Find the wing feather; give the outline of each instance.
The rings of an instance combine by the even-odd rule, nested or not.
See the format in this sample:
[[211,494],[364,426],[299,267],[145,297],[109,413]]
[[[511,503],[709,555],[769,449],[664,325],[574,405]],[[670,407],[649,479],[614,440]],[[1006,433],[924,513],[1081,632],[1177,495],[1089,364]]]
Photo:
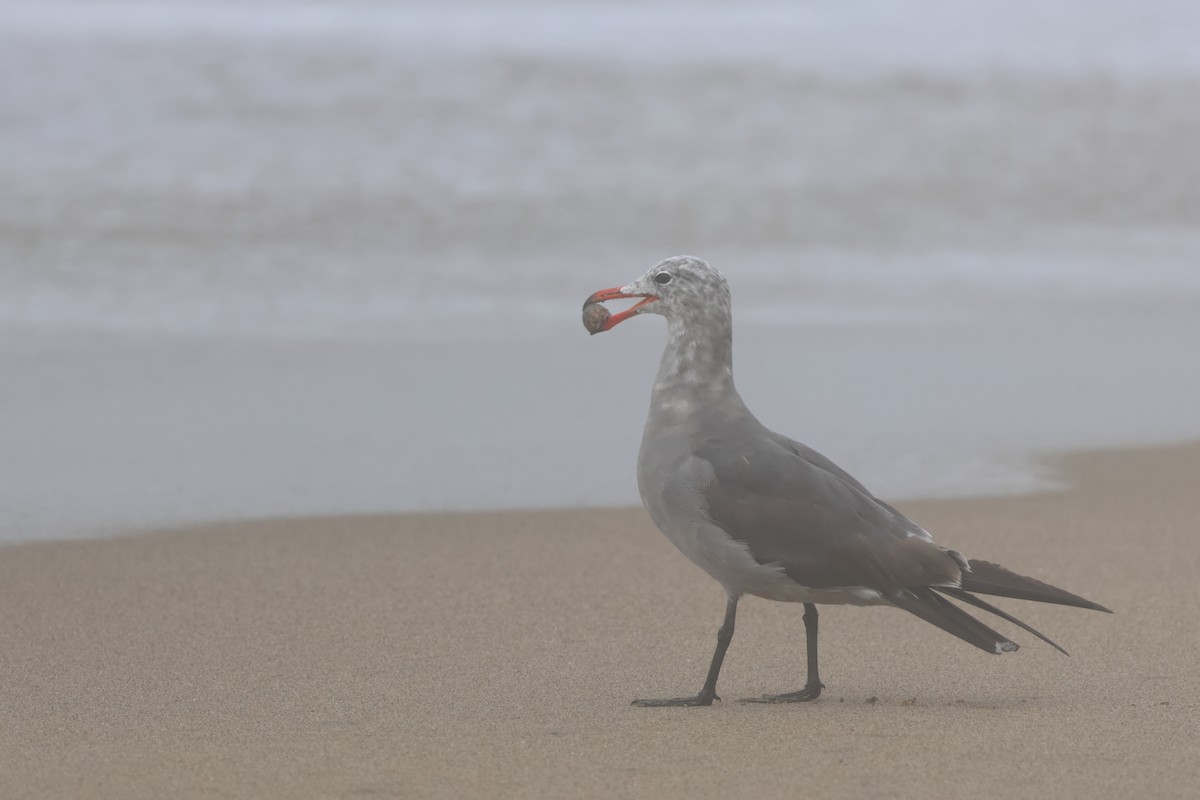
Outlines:
[[728,440],[706,442],[695,454],[711,464],[713,479],[703,492],[710,518],[734,539],[744,542],[758,563],[778,563],[793,581],[812,588],[867,587],[888,594],[911,585],[957,584],[962,558],[930,542],[926,533],[890,506],[876,499],[859,483],[823,456],[784,437],[771,436],[742,436],[734,446]]

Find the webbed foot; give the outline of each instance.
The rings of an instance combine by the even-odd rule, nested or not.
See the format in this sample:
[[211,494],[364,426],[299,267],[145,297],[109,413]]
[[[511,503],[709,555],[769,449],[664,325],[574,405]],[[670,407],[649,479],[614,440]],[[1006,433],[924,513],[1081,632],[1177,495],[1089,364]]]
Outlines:
[[746,698],[738,701],[745,703],[787,703],[806,702],[816,700],[820,695],[824,685],[819,683],[810,684],[798,691],[776,695],[766,695],[756,698]]
[[715,694],[710,696],[700,695],[687,697],[664,699],[634,699],[630,705],[642,707],[677,707],[710,706],[716,700],[721,700]]

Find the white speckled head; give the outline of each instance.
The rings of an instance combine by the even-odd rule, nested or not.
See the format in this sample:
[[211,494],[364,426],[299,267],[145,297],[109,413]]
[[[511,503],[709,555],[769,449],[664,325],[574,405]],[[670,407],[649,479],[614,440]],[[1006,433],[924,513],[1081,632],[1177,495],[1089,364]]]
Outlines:
[[637,313],[658,313],[670,319],[695,320],[728,317],[730,312],[730,291],[725,277],[702,259],[681,255],[663,260],[638,279],[622,288],[626,294],[655,296],[657,300],[641,307]]
[[585,322],[590,332],[595,333],[610,330],[622,321],[641,313],[655,313],[667,317],[673,330],[677,327],[693,329],[726,328],[730,325],[730,293],[725,277],[702,259],[689,256],[676,256],[662,261],[635,281],[625,285],[595,292],[584,303],[585,313],[597,304],[616,299],[643,298],[641,302],[626,310],[606,317]]
[[668,342],[663,354],[655,387],[663,407],[679,407],[687,401],[686,397],[667,398],[666,394],[676,389],[704,386],[710,390],[727,392],[731,402],[741,403],[732,386],[732,324],[730,291],[725,277],[703,260],[689,256],[675,256],[661,262],[632,283],[594,293],[584,305],[620,298],[640,297],[645,299],[633,307],[605,319],[598,329],[604,331],[637,314],[656,313],[668,319]]

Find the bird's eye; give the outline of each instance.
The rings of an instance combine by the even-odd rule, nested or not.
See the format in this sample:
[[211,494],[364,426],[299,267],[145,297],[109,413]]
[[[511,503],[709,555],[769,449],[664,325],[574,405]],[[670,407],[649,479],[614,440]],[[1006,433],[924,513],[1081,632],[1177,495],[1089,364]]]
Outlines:
[[660,285],[665,285],[672,281],[673,276],[668,272],[664,271],[656,274],[654,277],[655,282]]

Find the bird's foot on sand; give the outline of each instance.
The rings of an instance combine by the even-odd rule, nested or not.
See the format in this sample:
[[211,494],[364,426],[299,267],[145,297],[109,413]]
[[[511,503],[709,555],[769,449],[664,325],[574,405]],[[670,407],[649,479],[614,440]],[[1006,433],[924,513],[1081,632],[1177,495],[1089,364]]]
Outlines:
[[665,699],[636,699],[631,702],[632,706],[647,707],[680,707],[709,706],[713,704],[714,700],[721,700],[715,694],[710,696],[700,695],[688,697]]
[[807,685],[799,691],[776,695],[766,695],[756,698],[746,698],[738,701],[745,703],[789,703],[806,702],[816,700],[820,695],[824,685],[820,683]]

